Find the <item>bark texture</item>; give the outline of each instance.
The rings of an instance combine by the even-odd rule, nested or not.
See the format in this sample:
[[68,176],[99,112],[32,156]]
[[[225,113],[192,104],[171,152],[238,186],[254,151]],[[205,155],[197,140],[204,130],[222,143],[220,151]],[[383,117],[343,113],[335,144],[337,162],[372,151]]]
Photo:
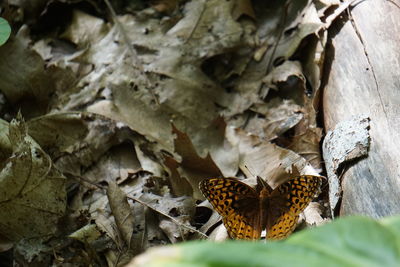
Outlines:
[[333,129],[336,124],[353,116],[366,115],[370,117],[370,135],[371,141],[368,156],[352,164],[343,175],[341,182],[343,194],[340,210],[340,215],[361,214],[378,217],[400,213],[400,109],[400,8],[390,1],[360,1],[350,12],[351,16],[345,23],[336,26],[336,32],[332,34],[332,43],[329,48],[327,56],[331,63],[326,69],[327,79],[323,92],[323,100],[324,120],[326,131]]

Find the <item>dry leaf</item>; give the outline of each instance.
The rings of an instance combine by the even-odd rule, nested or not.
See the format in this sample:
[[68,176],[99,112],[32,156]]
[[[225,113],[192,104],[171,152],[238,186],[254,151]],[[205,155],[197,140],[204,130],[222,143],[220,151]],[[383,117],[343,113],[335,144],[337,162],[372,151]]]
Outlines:
[[29,39],[21,33],[15,37],[10,39],[6,44],[0,47],[0,71],[2,75],[0,82],[1,91],[6,96],[8,101],[14,105],[18,106],[25,115],[32,117],[44,114],[47,110],[50,104],[50,97],[55,91],[72,85],[74,78],[71,71],[58,68],[53,66],[45,69],[45,63],[41,57],[34,51],[30,49],[26,43]]
[[[111,210],[112,214],[113,215],[121,237],[124,241],[127,247],[131,249],[131,244],[132,236],[134,229],[134,219],[132,213],[131,208],[127,200],[126,194],[121,190],[115,182],[109,180],[107,190],[107,195]],[[134,253],[138,253],[140,251],[133,251]]]
[[17,120],[13,120],[7,128],[3,127],[0,132],[9,131],[9,141],[13,151],[0,173],[1,188],[0,215],[0,231],[3,235],[12,240],[19,240],[23,238],[40,237],[53,234],[57,229],[57,221],[65,212],[66,202],[65,179],[61,173],[55,169],[50,158],[37,144],[32,138],[27,135],[25,124],[20,116]]
[[175,146],[176,153],[180,155],[182,159],[180,163],[182,168],[181,172],[181,176],[185,177],[192,186],[194,197],[198,199],[203,197],[199,190],[198,185],[200,181],[207,178],[214,177],[218,177],[222,175],[219,169],[209,154],[204,158],[200,157],[197,153],[191,141],[188,136],[184,133],[180,131],[173,126],[173,131],[177,136],[174,142]]
[[78,240],[84,243],[90,243],[96,240],[102,235],[100,231],[97,228],[95,224],[89,224],[81,228],[68,236],[71,238],[73,238]]
[[292,175],[289,174],[294,172],[294,168],[300,171],[300,173],[304,173],[303,170],[306,165],[306,160],[292,151],[280,147],[267,141],[265,141],[254,135],[248,134],[242,130],[238,129],[234,129],[228,136],[232,143],[238,144],[240,155],[240,168],[247,177],[252,177],[259,176],[265,178],[268,183],[273,188],[285,181]]
[[256,19],[256,16],[254,11],[253,8],[252,2],[249,0],[239,0],[235,2],[234,10],[233,8],[232,13],[232,15],[235,20],[239,19],[242,15],[246,15],[254,19]]

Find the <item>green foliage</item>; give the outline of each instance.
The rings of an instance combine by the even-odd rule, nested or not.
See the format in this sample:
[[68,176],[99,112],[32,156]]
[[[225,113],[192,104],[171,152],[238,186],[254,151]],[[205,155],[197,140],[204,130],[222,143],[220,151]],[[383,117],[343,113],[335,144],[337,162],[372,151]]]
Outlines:
[[293,235],[285,241],[279,241],[263,243],[233,241],[221,243],[199,242],[190,242],[165,248],[151,250],[135,259],[135,264],[139,266],[194,266],[198,267],[213,266],[315,266],[397,266],[400,262],[400,217],[392,217],[378,221],[364,217],[346,217],[314,229],[305,230]]
[[11,31],[11,27],[10,26],[6,20],[0,17],[0,46],[4,44],[8,39],[10,35]]

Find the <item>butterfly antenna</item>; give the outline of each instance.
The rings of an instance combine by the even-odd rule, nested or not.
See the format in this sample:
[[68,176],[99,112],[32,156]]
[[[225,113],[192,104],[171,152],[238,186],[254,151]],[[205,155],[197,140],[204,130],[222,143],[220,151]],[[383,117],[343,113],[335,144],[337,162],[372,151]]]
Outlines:
[[254,172],[251,171],[247,165],[244,165],[245,168],[249,173],[252,177],[255,177]]

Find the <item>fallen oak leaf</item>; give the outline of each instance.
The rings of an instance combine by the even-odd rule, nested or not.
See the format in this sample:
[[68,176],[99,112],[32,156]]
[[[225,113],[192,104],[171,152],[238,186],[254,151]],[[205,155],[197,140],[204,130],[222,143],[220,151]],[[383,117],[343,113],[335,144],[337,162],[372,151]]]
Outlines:
[[196,151],[194,147],[192,142],[187,134],[180,131],[172,124],[172,130],[175,135],[176,133],[176,137],[174,140],[175,151],[182,157],[181,165],[186,168],[187,168],[202,172],[206,172],[212,175],[222,175],[219,169],[212,159],[208,153],[205,158],[201,158]]
[[181,156],[181,176],[185,177],[191,185],[193,190],[193,194],[195,198],[203,198],[198,188],[198,185],[203,179],[213,177],[219,177],[223,175],[220,170],[211,157],[208,152],[205,158],[200,157],[197,152],[192,142],[187,134],[180,131],[172,124],[172,130],[176,137],[174,141],[175,152]]

